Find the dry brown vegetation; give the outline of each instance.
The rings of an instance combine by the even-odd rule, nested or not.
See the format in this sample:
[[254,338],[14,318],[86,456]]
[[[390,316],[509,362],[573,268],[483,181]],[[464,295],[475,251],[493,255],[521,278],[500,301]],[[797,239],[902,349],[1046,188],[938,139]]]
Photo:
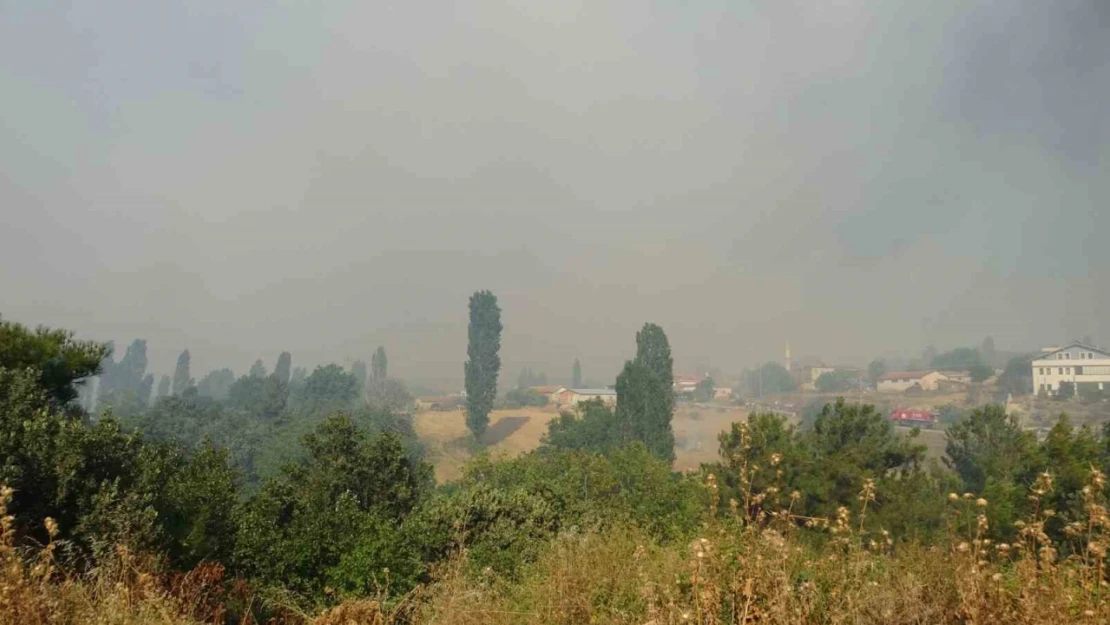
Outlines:
[[[708,507],[701,536],[681,544],[662,544],[634,526],[564,532],[514,578],[503,578],[468,567],[466,548],[439,567],[432,582],[404,596],[352,599],[313,615],[292,611],[278,616],[278,622],[324,625],[646,624],[849,623],[1030,623],[1110,623],[1105,563],[1110,517],[1099,494],[1105,489],[1105,475],[1093,468],[1081,496],[1086,517],[1069,524],[1067,544],[1054,544],[1043,529],[1054,511],[1039,509],[1017,525],[1019,538],[1011,544],[993,542],[986,537],[988,502],[970,493],[948,495],[949,536],[943,547],[905,544],[867,522],[875,497],[873,481],[866,481],[853,511],[843,507],[831,518],[805,518],[792,513],[797,496],[771,488],[759,493],[748,489],[721,514],[715,500]],[[67,573],[57,564],[53,542],[32,553],[16,552],[10,516],[4,516],[0,532],[0,622],[39,625],[60,623],[181,624],[225,622],[228,589],[217,566],[203,565],[185,576],[158,575],[153,561],[135,557],[120,547],[105,563],[82,575]],[[1053,489],[1052,476],[1046,473],[1029,489],[1034,503]],[[740,466],[741,484],[750,484],[758,466]],[[712,501],[716,499],[716,475],[708,474],[705,482]],[[0,491],[0,507],[10,501],[11,489]],[[57,528],[45,521],[52,536]]]

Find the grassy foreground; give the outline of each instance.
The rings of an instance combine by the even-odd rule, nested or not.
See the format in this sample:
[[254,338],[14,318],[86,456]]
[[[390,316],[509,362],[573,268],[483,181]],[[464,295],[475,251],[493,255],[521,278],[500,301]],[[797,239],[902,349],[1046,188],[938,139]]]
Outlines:
[[[14,546],[11,516],[3,516],[0,539],[0,622],[33,625],[69,623],[154,624],[226,623],[230,613],[242,614],[240,622],[253,624],[251,603],[266,603],[273,622],[326,625],[447,624],[579,624],[908,623],[1110,623],[1103,547],[1110,524],[1105,509],[1088,494],[1088,519],[1075,530],[1075,544],[1066,558],[1043,532],[1049,510],[1018,524],[1020,541],[1001,545],[985,539],[987,502],[969,494],[948,496],[952,521],[946,546],[925,547],[894,542],[883,530],[868,530],[867,511],[874,494],[866,484],[855,512],[842,507],[834,518],[805,519],[791,514],[789,502],[751,517],[735,504],[731,515],[708,512],[701,536],[685,544],[661,544],[634,526],[564,532],[511,580],[469,566],[465,548],[439,567],[432,582],[398,598],[383,589],[377,597],[349,599],[313,615],[283,607],[280,597],[253,597],[244,583],[225,579],[220,565],[203,564],[187,574],[160,573],[158,563],[117,548],[88,573],[72,574],[59,565],[54,542],[32,553],[20,553]],[[1092,486],[1102,485],[1102,474],[1092,470]],[[10,500],[10,488],[0,491],[0,505]]]

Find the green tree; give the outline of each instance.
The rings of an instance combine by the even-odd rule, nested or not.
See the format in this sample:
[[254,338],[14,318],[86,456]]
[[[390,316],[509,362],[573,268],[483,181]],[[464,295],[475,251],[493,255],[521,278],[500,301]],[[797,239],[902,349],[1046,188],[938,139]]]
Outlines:
[[[135,339],[128,347],[124,357],[117,363],[113,361],[110,355],[104,359],[100,376],[100,382],[99,393],[102,405],[109,405],[129,402],[135,404],[141,403],[142,383],[147,366],[146,341],[141,339]],[[115,394],[120,394],[123,398],[115,398]]]
[[277,381],[284,385],[289,385],[291,374],[291,355],[287,350],[280,353],[275,366],[274,375]]
[[946,429],[945,461],[959,476],[968,490],[977,493],[983,492],[989,480],[1002,480],[1013,481],[1027,475],[1043,462],[1037,454],[1037,442],[1032,432],[1023,431],[1015,418],[1006,415],[1004,407],[1000,405],[990,405],[972,411],[966,418]]
[[571,387],[576,389],[578,388],[582,388],[582,370],[580,362],[577,357],[574,361],[572,368],[572,376]]
[[930,362],[930,366],[936,369],[947,370],[970,370],[974,367],[981,367],[986,364],[982,356],[978,350],[974,348],[960,347],[944,353],[939,354],[932,358]]
[[673,363],[669,342],[662,328],[654,323],[646,323],[636,336],[637,350],[634,362],[647,368],[653,372],[665,389],[668,402],[666,409],[669,414],[674,412],[674,388]]
[[628,361],[616,381],[617,403],[615,415],[620,443],[638,441],[659,458],[674,462],[674,435],[671,422],[673,406],[673,390],[648,366],[635,361]]
[[536,373],[532,371],[529,367],[523,367],[518,376],[516,389],[526,389],[535,386],[542,386],[547,384],[547,378],[546,374],[542,372]]
[[997,351],[993,337],[987,336],[982,343],[979,349],[979,353],[986,364],[993,365],[997,357]]
[[349,411],[355,404],[359,396],[358,384],[354,377],[337,364],[330,364],[325,366],[319,366],[306,379],[296,398],[294,409],[298,414],[307,417],[318,417],[339,412]]
[[1062,400],[1074,398],[1076,394],[1076,388],[1075,384],[1069,381],[1060,381],[1057,391],[1054,397],[1059,400]]
[[581,403],[577,407],[577,413],[566,411],[561,412],[559,417],[549,422],[547,431],[541,441],[541,450],[554,449],[577,450],[598,453],[608,453],[622,444],[621,432],[614,411],[601,400],[594,398]]
[[192,387],[194,382],[190,374],[190,357],[189,350],[185,349],[179,356],[177,362],[173,379],[173,387],[172,391],[173,395],[179,396],[183,394],[187,389]]
[[875,359],[870,362],[868,366],[868,379],[872,384],[876,384],[879,378],[887,372],[887,365],[884,359]]
[[715,396],[715,381],[710,377],[706,377],[698,382],[694,394],[695,401],[706,402],[713,400]]
[[1032,370],[1029,357],[1017,356],[1009,360],[998,380],[999,392],[1016,396],[1026,395],[1033,392],[1033,385]]
[[167,375],[163,374],[159,382],[156,398],[166,397],[170,394],[171,386],[171,378]]
[[820,375],[815,383],[817,389],[822,392],[838,392],[850,390],[858,387],[858,376],[856,372],[843,370],[836,370],[838,371],[827,372]]
[[977,364],[967,368],[972,382],[982,382],[988,379],[994,375],[994,370],[989,365],[983,364]]
[[250,368],[248,375],[253,378],[264,379],[267,375],[266,367],[265,366],[261,359],[257,359]]
[[228,368],[221,368],[221,369],[210,372],[201,379],[197,386],[198,394],[205,397],[209,397],[218,400],[227,400],[232,386],[236,381],[233,371]]
[[470,298],[467,360],[464,367],[466,394],[466,413],[467,426],[476,438],[485,432],[496,395],[497,381],[501,363],[499,353],[502,325],[496,297],[490,291],[478,291]]
[[809,468],[807,483],[800,491],[814,495],[815,509],[830,514],[837,506],[846,505],[855,500],[865,478],[889,478],[916,469],[924,459],[925,447],[909,437],[900,436],[886,417],[870,405],[849,404],[839,398],[835,404],[829,404],[816,419],[812,430],[806,433],[807,443],[818,462]]
[[356,381],[358,393],[361,395],[366,387],[368,376],[368,369],[366,363],[361,360],[357,360],[352,363],[350,371],[351,375]]
[[154,378],[152,373],[147,373],[141,380],[138,392],[138,399],[140,404],[145,408],[149,407],[152,395]]
[[792,376],[782,365],[774,362],[767,362],[755,371],[749,371],[745,376],[746,385],[752,393],[758,396],[769,394],[788,393],[796,390],[797,386]]
[[52,329],[40,326],[32,330],[18,323],[5,321],[0,317],[0,368],[12,370],[31,368],[37,372],[39,384],[45,390],[53,406],[65,406],[78,397],[78,389],[99,372],[102,360],[109,354],[108,344],[73,339],[72,332]]
[[372,356],[371,360],[370,383],[371,388],[378,391],[384,390],[385,382],[388,378],[388,361],[386,352],[383,346],[379,346]]
[[[300,462],[287,465],[278,478],[267,482],[259,493],[247,502],[240,516],[234,561],[241,572],[250,577],[305,593],[318,593],[330,579],[357,585],[359,580],[349,578],[359,566],[343,559],[361,550],[368,557],[367,548],[359,548],[360,542],[386,531],[407,516],[427,494],[433,482],[430,466],[412,460],[396,435],[387,433],[370,438],[346,416],[332,416],[303,439],[306,455]],[[381,560],[372,563],[379,567]]]

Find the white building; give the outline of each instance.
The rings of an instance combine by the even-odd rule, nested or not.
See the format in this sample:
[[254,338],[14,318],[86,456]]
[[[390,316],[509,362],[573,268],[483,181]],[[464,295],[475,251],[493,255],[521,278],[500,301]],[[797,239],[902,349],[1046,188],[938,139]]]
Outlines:
[[1063,381],[1073,384],[1073,392],[1079,393],[1087,389],[1103,391],[1110,390],[1110,352],[1078,342],[1075,342],[1065,347],[1045,350],[1031,364],[1035,392],[1040,393],[1057,394]]
[[615,405],[617,398],[616,390],[610,389],[570,389],[562,387],[550,396],[551,401],[559,408],[570,407],[574,407],[583,402],[593,399],[599,399],[604,403],[608,405]]

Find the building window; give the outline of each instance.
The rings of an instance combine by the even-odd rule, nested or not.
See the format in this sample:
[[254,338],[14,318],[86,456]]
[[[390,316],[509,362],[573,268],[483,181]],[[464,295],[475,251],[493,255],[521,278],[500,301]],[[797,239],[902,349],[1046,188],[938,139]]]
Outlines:
[[1058,367],[1058,375],[1062,375],[1064,374],[1064,370],[1061,366],[1059,369]]

